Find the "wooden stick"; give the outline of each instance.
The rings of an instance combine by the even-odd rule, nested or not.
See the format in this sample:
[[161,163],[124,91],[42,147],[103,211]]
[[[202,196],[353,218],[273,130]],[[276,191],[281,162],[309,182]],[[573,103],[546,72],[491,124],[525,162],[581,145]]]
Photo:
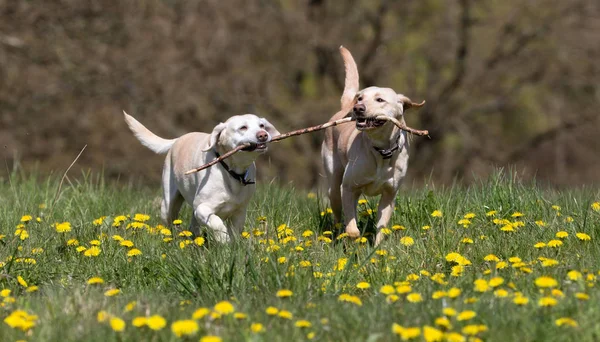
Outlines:
[[[270,142],[278,142],[284,139],[294,136],[313,132],[346,123],[355,121],[352,117],[347,117],[342,119],[325,123],[319,125],[297,130],[282,134],[272,138]],[[253,144],[247,143],[235,148],[206,164],[194,169],[188,170],[185,175],[201,171],[214,165],[240,151],[253,146]],[[425,136],[429,134],[427,130],[418,130],[411,128],[394,118],[383,116],[377,116],[376,119],[381,120],[391,121],[399,128],[410,133],[421,136]]]
[[201,166],[197,168],[186,171],[185,174],[186,175],[200,171],[210,167],[229,157],[234,154],[242,150],[251,146],[253,145],[249,143],[245,143],[245,144],[237,146],[237,147],[229,151],[217,158],[208,163]]
[[419,130],[406,126],[406,124],[392,117],[385,116],[381,115],[383,116],[379,116],[375,117],[375,119],[380,120],[384,120],[389,121],[393,123],[400,129],[413,134],[421,136],[429,136],[429,134],[428,130]]
[[284,139],[294,136],[312,132],[325,129],[331,127],[350,122],[355,121],[351,117],[347,117],[342,119],[328,122],[324,124],[319,125],[306,128],[293,131],[273,137],[270,142],[277,142]]
[[[335,126],[341,124],[353,121],[354,120],[349,117],[338,120],[329,122],[323,124],[293,131],[273,137],[270,142],[277,142],[290,137],[320,130]],[[214,165],[236,153],[244,149],[251,147],[254,144],[246,143],[247,144],[240,145],[208,163],[201,166],[197,168],[186,171],[185,175],[201,171]]]

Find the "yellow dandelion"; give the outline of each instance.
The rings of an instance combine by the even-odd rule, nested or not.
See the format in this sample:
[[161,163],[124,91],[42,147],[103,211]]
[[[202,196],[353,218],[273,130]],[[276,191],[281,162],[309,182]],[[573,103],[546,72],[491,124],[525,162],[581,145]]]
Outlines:
[[576,233],[576,237],[580,240],[583,241],[587,241],[591,240],[591,238],[588,234],[582,233]]
[[409,302],[413,303],[417,303],[422,301],[423,299],[420,293],[409,293],[406,298]]
[[546,276],[541,276],[543,277],[538,277],[535,281],[536,286],[542,288],[551,288],[555,287],[559,284],[558,283],[554,278]]
[[228,301],[221,301],[217,303],[216,303],[214,307],[214,310],[219,313],[225,315],[233,313],[235,310],[233,304],[232,304]]
[[100,277],[93,277],[89,279],[88,278],[87,284],[92,285],[99,284],[103,284],[104,282],[104,280]]
[[441,211],[439,210],[434,210],[431,214],[432,217],[442,217],[443,215]]
[[278,314],[279,317],[285,319],[291,319],[293,318],[293,314],[290,312],[286,310],[280,310]]
[[367,289],[371,287],[371,285],[367,282],[359,282],[356,286],[357,288],[362,289]]
[[179,320],[172,323],[171,328],[172,332],[178,337],[186,336],[190,336],[196,334],[199,329],[198,323],[193,320]]
[[556,305],[557,304],[557,300],[555,298],[551,297],[543,297],[539,299],[538,304],[541,307],[551,307]]
[[278,314],[280,310],[274,307],[270,306],[271,307],[267,307],[265,311],[267,315],[273,316]]
[[400,238],[400,243],[404,245],[405,246],[410,246],[414,245],[414,239],[411,237],[407,236]]
[[117,295],[121,293],[121,290],[119,289],[109,289],[111,290],[107,290],[104,294],[105,296],[110,297]]
[[251,332],[256,333],[260,333],[265,331],[263,324],[259,323],[252,323],[250,327]]
[[385,285],[380,288],[379,292],[385,295],[395,294],[395,290],[394,286],[389,285]]
[[142,316],[138,316],[140,317],[135,317],[132,321],[132,325],[135,327],[142,327],[146,325],[147,323],[147,318]]
[[23,277],[19,276],[17,276],[17,280],[19,284],[23,287],[27,288],[28,286],[28,284]]
[[135,248],[133,248],[127,252],[127,256],[130,257],[142,255],[142,253],[139,249]]
[[126,325],[125,321],[120,318],[116,317],[111,317],[109,322],[111,327],[114,331],[119,332],[123,331],[125,329]]
[[428,326],[424,326],[422,331],[424,340],[427,342],[435,342],[442,341],[444,335],[442,331],[438,329]]
[[559,247],[563,245],[563,242],[559,240],[557,240],[553,239],[555,240],[550,240],[547,244],[548,247],[550,247],[554,248]]
[[577,327],[578,325],[576,321],[571,318],[565,317],[563,317],[556,320],[555,319],[555,324],[556,326],[560,326],[567,325],[573,327]]
[[290,290],[286,289],[282,289],[277,291],[276,296],[280,298],[284,298],[291,297],[293,294],[294,293]]
[[458,321],[462,321],[469,320],[475,317],[476,316],[476,312],[471,310],[467,310],[458,314],[457,319]]
[[308,328],[312,327],[312,323],[310,321],[304,320],[299,320],[295,322],[295,326],[299,328]]

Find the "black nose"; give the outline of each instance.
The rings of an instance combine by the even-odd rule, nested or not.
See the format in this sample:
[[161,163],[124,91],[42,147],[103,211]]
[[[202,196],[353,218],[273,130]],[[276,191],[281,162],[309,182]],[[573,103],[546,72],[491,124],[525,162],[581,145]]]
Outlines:
[[364,114],[366,109],[365,105],[360,103],[358,103],[354,105],[353,109],[355,114]]
[[268,133],[266,131],[262,130],[263,131],[259,131],[256,136],[259,142],[266,142],[268,139]]

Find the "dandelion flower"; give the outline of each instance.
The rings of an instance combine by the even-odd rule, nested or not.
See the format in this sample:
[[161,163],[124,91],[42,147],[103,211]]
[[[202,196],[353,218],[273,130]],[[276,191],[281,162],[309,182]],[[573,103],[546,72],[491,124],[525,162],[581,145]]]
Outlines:
[[553,239],[555,240],[550,240],[547,244],[548,247],[550,247],[554,248],[559,247],[563,245],[563,242],[559,240],[557,240]]
[[546,243],[542,242],[537,242],[539,243],[534,244],[534,248],[541,249],[539,248],[543,248],[547,246]]
[[422,334],[423,332],[423,338],[424,338],[426,342],[433,342],[442,341],[444,335],[442,331],[438,329],[428,326],[424,326],[423,329]]
[[101,252],[101,249],[97,246],[93,246],[86,250],[85,249],[84,255],[87,257],[94,257],[98,256]]
[[135,327],[142,327],[146,325],[147,323],[147,318],[145,317],[139,316],[141,317],[135,317],[132,321],[132,325]]
[[132,249],[127,252],[127,256],[130,257],[141,255],[143,253],[139,250],[140,249],[134,248]]
[[291,297],[293,294],[294,293],[290,290],[286,289],[282,289],[278,291],[277,290],[276,296],[280,298],[284,298]]
[[2,289],[0,292],[0,296],[5,298],[10,296],[10,295],[12,291],[9,289]]
[[55,224],[55,228],[56,232],[60,233],[64,233],[72,231],[71,230],[71,224],[68,222],[63,222],[61,223],[57,223]]
[[591,204],[591,208],[595,211],[600,211],[600,202],[595,202]]
[[539,299],[538,304],[541,307],[551,307],[556,305],[557,304],[557,300],[555,298],[549,297],[543,297]]
[[87,284],[92,285],[99,284],[103,284],[104,282],[104,280],[102,278],[98,277],[91,277],[87,282]]
[[214,307],[214,310],[219,313],[225,315],[233,313],[235,309],[233,305],[228,301],[221,301],[217,303],[216,303]]
[[178,337],[186,336],[190,336],[196,334],[199,329],[198,323],[193,320],[179,320],[172,323],[171,328],[172,332]]
[[556,320],[555,319],[555,324],[556,326],[560,326],[567,325],[573,327],[577,327],[578,325],[576,321],[570,318],[566,317],[563,317]]
[[278,314],[279,317],[285,319],[291,319],[293,318],[293,314],[290,312],[286,310],[280,310]]
[[25,223],[30,221],[32,220],[32,216],[30,215],[25,215],[21,217],[20,222],[21,222]]
[[308,328],[312,327],[312,323],[310,321],[304,320],[299,320],[295,322],[295,326],[299,328]]
[[360,298],[359,297],[347,294],[341,294],[338,298],[339,301],[345,302],[352,303],[359,306],[362,306],[362,302]]
[[385,285],[380,288],[379,292],[385,295],[395,294],[395,289],[393,286],[389,285]]
[[132,241],[128,240],[124,240],[120,242],[120,245],[123,246],[130,248],[134,246],[134,243]]
[[28,283],[25,281],[23,277],[19,276],[17,276],[17,280],[19,284],[25,288],[29,287],[28,286]]
[[580,240],[583,241],[587,241],[591,240],[591,238],[588,234],[582,233],[576,233],[576,237]]
[[251,332],[256,333],[260,333],[265,331],[263,324],[259,323],[252,323],[250,327]]
[[121,293],[121,290],[119,289],[109,289],[111,290],[107,290],[104,294],[105,296],[110,297],[117,295]]
[[432,217],[442,217],[443,215],[441,211],[439,210],[434,210],[431,214]]
[[469,320],[475,317],[476,316],[476,312],[471,310],[467,310],[458,314],[457,319],[458,321],[462,321]]
[[114,331],[119,332],[123,331],[125,329],[126,325],[125,321],[120,318],[116,317],[112,317],[109,322],[111,327]]
[[589,298],[590,298],[588,294],[580,292],[579,292],[575,294],[575,297],[580,300],[589,300]]
[[271,307],[267,307],[265,311],[267,314],[268,315],[273,316],[278,314],[280,310],[274,307],[270,306]]
[[359,282],[356,286],[357,288],[362,289],[367,289],[371,287],[371,285],[367,282]]
[[416,293],[411,293],[406,296],[407,300],[412,303],[417,303],[422,301],[423,299],[421,295],[422,294]]
[[541,276],[543,277],[538,277],[535,281],[536,286],[542,288],[552,288],[557,286],[558,284],[556,280],[554,278],[546,276]]
[[410,246],[414,245],[414,239],[411,237],[407,236],[400,238],[400,243],[407,247]]
[[400,336],[402,340],[409,340],[414,339],[420,336],[422,330],[418,327],[403,327],[395,323],[392,326],[392,332]]

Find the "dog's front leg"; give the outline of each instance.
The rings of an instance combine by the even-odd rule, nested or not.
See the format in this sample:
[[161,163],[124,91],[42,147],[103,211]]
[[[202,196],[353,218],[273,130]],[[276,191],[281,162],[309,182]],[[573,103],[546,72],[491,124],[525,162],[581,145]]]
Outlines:
[[381,229],[387,226],[392,215],[394,210],[395,203],[396,191],[391,190],[387,190],[382,193],[382,196],[379,203],[378,210],[377,233],[375,241],[375,246],[379,245],[383,240],[384,236],[381,231]]
[[235,235],[240,236],[244,228],[245,223],[246,219],[246,208],[242,208],[244,209],[239,211],[241,212],[235,214],[231,220],[232,224],[233,231],[237,234]]
[[213,209],[205,205],[201,204],[196,207],[194,211],[194,215],[198,221],[203,223],[213,230],[215,239],[219,242],[225,243],[229,241],[230,239],[227,228],[221,218],[215,214]]
[[360,231],[357,226],[357,221],[356,217],[357,215],[356,208],[358,200],[360,193],[348,186],[342,185],[341,190],[342,203],[345,220],[346,224],[345,231],[351,238],[358,238],[360,235]]

